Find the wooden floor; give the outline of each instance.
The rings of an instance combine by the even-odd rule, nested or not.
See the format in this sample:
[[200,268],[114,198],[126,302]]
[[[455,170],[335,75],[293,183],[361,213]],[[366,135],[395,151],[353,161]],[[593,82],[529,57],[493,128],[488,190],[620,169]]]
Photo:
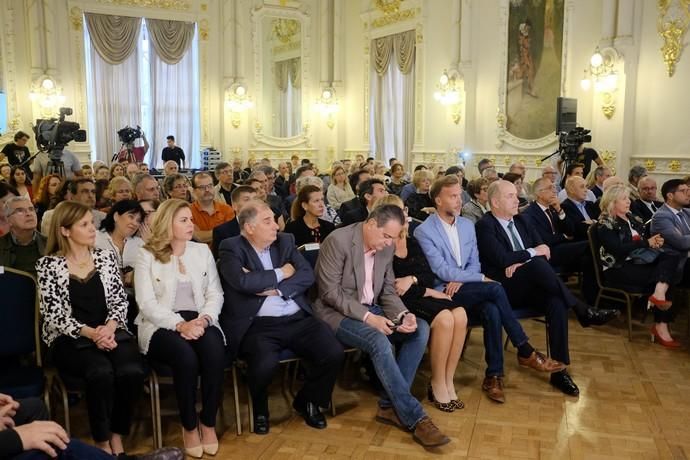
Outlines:
[[[328,429],[319,431],[307,427],[301,418],[292,413],[277,384],[270,402],[272,428],[267,437],[246,433],[237,437],[233,420],[232,388],[228,380],[225,401],[226,422],[218,459],[402,459],[406,458],[499,459],[517,458],[574,459],[690,459],[690,357],[688,353],[687,315],[682,315],[676,323],[676,335],[683,343],[683,349],[672,351],[651,343],[647,333],[650,323],[635,326],[635,340],[629,343],[622,319],[606,327],[582,329],[574,319],[570,319],[571,374],[581,391],[580,398],[568,397],[550,387],[546,375],[518,367],[514,348],[506,350],[506,404],[496,405],[483,395],[480,387],[484,369],[481,331],[475,331],[456,375],[456,385],[466,408],[451,414],[441,413],[425,401],[424,406],[437,424],[452,440],[449,445],[433,450],[425,450],[413,441],[410,434],[374,421],[377,397],[351,370],[346,383],[359,387],[346,389],[338,385],[335,395],[338,416],[330,419]],[[129,442],[134,453],[150,450],[151,432],[146,402],[142,400],[142,418]],[[176,417],[166,417],[164,421],[165,444],[181,446],[180,428]],[[533,321],[523,321],[534,346],[544,348],[544,327]],[[414,394],[421,399],[428,381],[429,363],[424,360],[414,386]],[[85,418],[77,416],[75,435],[88,439]],[[247,404],[242,404],[243,422],[247,430]],[[165,400],[168,407],[175,403],[172,397]]]

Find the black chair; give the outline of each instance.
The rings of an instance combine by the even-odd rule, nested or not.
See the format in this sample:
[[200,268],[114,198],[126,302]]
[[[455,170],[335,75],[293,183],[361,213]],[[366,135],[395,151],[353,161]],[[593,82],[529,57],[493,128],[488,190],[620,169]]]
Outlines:
[[298,249],[305,259],[309,262],[313,269],[316,267],[316,263],[318,258],[320,247],[319,243],[310,243],[298,247]]
[[624,303],[626,307],[626,316],[628,331],[629,341],[632,341],[632,308],[633,302],[642,297],[651,294],[651,292],[646,292],[638,286],[613,285],[605,282],[603,274],[603,268],[600,258],[601,244],[598,238],[597,223],[590,225],[588,232],[588,239],[593,261],[596,281],[599,289],[594,307],[598,308],[601,299]]
[[[0,323],[7,326],[0,336],[0,392],[10,395],[15,399],[33,397],[42,397],[49,408],[47,394],[45,390],[45,377],[42,367],[41,347],[38,321],[39,315],[38,311],[39,305],[38,292],[35,278],[29,273],[7,267],[0,266],[0,292],[4,293],[0,306]],[[27,364],[26,357],[30,358]]]

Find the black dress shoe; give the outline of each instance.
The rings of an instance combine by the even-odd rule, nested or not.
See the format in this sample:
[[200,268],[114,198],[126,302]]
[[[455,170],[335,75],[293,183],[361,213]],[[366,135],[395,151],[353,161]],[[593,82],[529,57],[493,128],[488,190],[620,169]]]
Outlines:
[[318,406],[314,403],[308,402],[303,406],[294,401],[293,403],[293,407],[304,419],[307,425],[317,429],[323,429],[327,427],[327,422],[325,416],[321,412]]
[[550,379],[551,385],[563,392],[565,394],[571,396],[579,396],[579,389],[572,379],[570,375],[565,371],[555,373],[551,374]]
[[269,433],[269,420],[267,415],[254,415],[254,433],[260,435],[265,435]]
[[579,302],[574,308],[577,317],[582,327],[596,326],[605,324],[620,315],[620,311],[616,309],[596,309],[581,302]]

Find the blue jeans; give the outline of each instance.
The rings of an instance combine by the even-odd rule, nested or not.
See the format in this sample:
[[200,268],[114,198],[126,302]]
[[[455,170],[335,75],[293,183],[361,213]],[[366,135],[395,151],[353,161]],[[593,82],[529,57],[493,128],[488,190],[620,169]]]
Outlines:
[[503,355],[502,328],[505,330],[511,342],[517,347],[528,342],[528,338],[519,322],[515,317],[502,284],[495,282],[471,282],[464,283],[453,297],[453,301],[464,307],[472,319],[481,316],[484,336],[485,358],[487,365],[486,376],[503,376]]
[[[424,354],[429,336],[429,325],[423,320],[417,318],[417,329],[414,333],[408,334],[395,332],[389,337],[358,320],[346,318],[340,323],[335,336],[346,346],[357,348],[369,354],[379,379],[384,387],[386,393],[379,402],[381,408],[393,407],[402,423],[411,430],[426,414],[419,401],[409,392],[420,362]],[[377,306],[371,306],[370,313],[383,316],[381,309]],[[395,345],[399,348],[396,360]]]
[[[109,454],[98,448],[84,443],[73,437],[67,445],[66,449],[62,451],[56,449],[58,460],[115,460],[114,456]],[[51,457],[41,451],[35,450],[29,450],[11,459],[14,460],[49,460]]]

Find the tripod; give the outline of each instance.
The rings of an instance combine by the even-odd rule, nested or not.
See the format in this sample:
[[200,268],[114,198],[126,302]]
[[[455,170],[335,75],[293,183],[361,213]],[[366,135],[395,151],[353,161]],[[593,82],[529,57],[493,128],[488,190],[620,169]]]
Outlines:
[[58,159],[51,159],[48,165],[47,173],[48,175],[53,174],[58,175],[62,179],[66,178],[65,172],[64,165],[63,161]]

